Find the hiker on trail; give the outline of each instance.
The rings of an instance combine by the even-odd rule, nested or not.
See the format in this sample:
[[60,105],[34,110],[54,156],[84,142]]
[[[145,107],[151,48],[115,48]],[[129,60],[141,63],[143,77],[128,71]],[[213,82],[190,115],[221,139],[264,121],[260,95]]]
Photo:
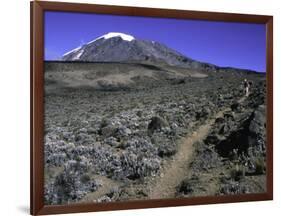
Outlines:
[[244,79],[244,84],[245,94],[247,98],[249,95],[250,82],[246,79]]

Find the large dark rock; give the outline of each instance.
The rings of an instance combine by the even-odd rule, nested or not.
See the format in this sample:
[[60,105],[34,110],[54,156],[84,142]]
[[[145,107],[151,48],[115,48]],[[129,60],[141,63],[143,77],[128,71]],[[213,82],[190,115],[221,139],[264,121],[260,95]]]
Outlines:
[[151,135],[157,130],[161,130],[163,128],[168,126],[168,125],[167,121],[162,118],[158,116],[153,116],[155,117],[152,117],[149,124],[148,125],[147,131],[148,129],[148,134]]
[[254,113],[253,119],[250,124],[249,128],[250,132],[251,132],[257,135],[258,134],[263,134],[265,133],[266,123],[265,107],[266,106],[262,105],[258,107],[258,108]]
[[265,106],[259,106],[256,111],[252,114],[253,118],[249,126],[249,144],[250,148],[249,150],[249,154],[253,156],[261,155],[265,154],[266,148],[266,119]]
[[241,104],[237,102],[236,102],[232,104],[231,105],[231,110],[234,111],[241,111]]
[[220,138],[216,135],[208,135],[204,141],[205,144],[210,145],[210,144],[214,145],[218,143],[219,141],[220,143]]
[[208,107],[204,107],[202,108],[197,111],[196,112],[196,120],[204,119],[208,117],[210,115],[211,111]]

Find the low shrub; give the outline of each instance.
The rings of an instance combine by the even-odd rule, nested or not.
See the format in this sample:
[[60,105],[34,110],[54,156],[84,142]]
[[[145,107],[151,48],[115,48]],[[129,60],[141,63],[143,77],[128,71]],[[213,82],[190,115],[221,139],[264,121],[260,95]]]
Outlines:
[[265,158],[259,157],[254,161],[255,170],[255,174],[260,175],[265,173],[266,167],[264,159]]
[[239,181],[243,179],[245,176],[245,169],[243,165],[236,164],[234,168],[231,169],[230,174],[231,178],[235,181]]

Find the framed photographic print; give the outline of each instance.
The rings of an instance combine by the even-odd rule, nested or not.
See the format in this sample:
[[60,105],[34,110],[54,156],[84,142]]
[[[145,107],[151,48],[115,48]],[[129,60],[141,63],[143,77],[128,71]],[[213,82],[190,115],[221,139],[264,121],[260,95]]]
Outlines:
[[273,30],[273,16],[220,13],[178,10],[37,1],[31,3],[31,214],[49,214],[174,206],[268,200],[273,199]]

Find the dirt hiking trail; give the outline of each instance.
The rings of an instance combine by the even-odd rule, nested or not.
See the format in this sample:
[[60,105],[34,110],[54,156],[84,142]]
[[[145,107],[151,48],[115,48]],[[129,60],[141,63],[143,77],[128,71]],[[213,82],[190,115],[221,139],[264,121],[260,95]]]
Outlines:
[[[201,141],[207,136],[214,123],[217,118],[222,117],[225,112],[231,111],[230,107],[228,107],[218,112],[209,119],[202,125],[198,127],[196,131],[184,138],[182,140],[177,152],[174,156],[171,162],[162,168],[160,176],[156,177],[155,181],[155,185],[150,191],[148,195],[149,199],[155,199],[170,198],[175,197],[176,188],[188,175],[188,170],[191,158],[195,149],[194,143]],[[247,98],[243,97],[237,101],[241,103]]]

